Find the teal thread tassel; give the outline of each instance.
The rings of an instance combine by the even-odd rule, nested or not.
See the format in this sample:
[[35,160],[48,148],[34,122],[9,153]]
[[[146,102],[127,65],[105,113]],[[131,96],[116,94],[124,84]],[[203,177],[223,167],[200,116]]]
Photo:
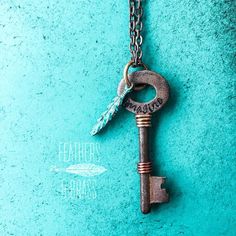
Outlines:
[[91,135],[95,135],[96,134],[107,125],[108,122],[112,119],[119,109],[120,105],[121,106],[124,99],[127,94],[132,91],[132,87],[133,86],[129,87],[126,86],[122,94],[114,98],[112,103],[109,104],[106,111],[102,113],[100,117],[97,121],[97,122],[92,129],[90,133]]

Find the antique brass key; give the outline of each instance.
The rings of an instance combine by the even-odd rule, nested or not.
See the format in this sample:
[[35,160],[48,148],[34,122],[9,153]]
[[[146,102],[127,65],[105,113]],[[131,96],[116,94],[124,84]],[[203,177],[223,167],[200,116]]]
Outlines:
[[[140,175],[140,199],[141,211],[145,214],[150,212],[151,208],[151,204],[158,203],[163,203],[168,201],[169,196],[165,189],[162,189],[161,186],[165,181],[165,177],[158,177],[150,175],[152,170],[152,164],[149,158],[149,152],[148,133],[151,126],[151,117],[153,113],[161,109],[168,99],[169,95],[169,87],[165,79],[158,74],[154,72],[147,70],[140,71],[134,72],[128,76],[128,79],[130,84],[136,85],[141,84],[148,84],[154,87],[156,92],[156,95],[154,99],[147,103],[142,103],[136,102],[129,97],[125,99],[123,104],[126,109],[136,114],[136,123],[139,130],[139,157],[140,161],[138,164],[138,171]],[[118,88],[118,95],[124,91],[127,82],[123,79],[120,84]]]

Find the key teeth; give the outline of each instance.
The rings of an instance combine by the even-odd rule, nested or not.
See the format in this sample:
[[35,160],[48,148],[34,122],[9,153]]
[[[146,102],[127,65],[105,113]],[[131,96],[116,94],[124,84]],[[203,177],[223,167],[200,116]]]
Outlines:
[[161,186],[165,181],[165,177],[150,176],[150,204],[157,203],[161,203],[168,202],[169,200],[169,196],[167,192],[166,193],[166,189],[162,189]]

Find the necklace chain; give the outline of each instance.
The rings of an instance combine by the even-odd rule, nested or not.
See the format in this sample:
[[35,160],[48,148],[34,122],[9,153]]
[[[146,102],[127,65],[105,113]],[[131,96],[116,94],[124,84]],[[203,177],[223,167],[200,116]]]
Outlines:
[[142,4],[142,0],[129,0],[130,16],[129,30],[130,32],[130,45],[131,59],[134,63],[134,66],[137,66],[142,64],[142,49],[141,47],[143,42],[143,38],[141,34],[141,33],[143,26],[142,19],[143,11]]

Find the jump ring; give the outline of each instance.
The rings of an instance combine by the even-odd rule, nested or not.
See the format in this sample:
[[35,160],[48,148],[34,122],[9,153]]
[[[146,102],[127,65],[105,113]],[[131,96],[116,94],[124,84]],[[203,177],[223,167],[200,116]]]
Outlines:
[[[128,62],[125,67],[124,70],[123,76],[128,87],[131,87],[132,85],[133,84],[129,81],[128,76],[128,71],[130,67],[135,65],[135,62],[132,60]],[[144,68],[146,70],[148,70],[148,67],[143,63],[141,63],[137,66],[140,66]]]

